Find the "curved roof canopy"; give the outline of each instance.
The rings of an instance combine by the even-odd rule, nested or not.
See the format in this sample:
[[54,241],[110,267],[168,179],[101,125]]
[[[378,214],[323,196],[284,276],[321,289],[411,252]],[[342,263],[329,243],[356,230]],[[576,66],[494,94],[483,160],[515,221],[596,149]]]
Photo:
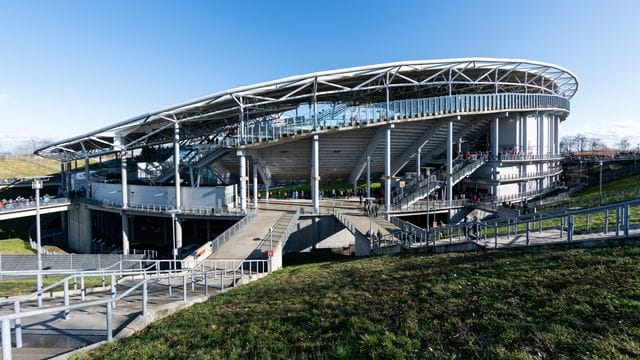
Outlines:
[[[391,100],[462,94],[505,93],[538,93],[555,95],[571,99],[578,89],[578,79],[573,73],[555,65],[527,60],[483,58],[463,58],[457,59],[405,61],[333,70],[288,77],[272,81],[234,88],[136,117],[86,134],[57,142],[37,150],[36,154],[64,160],[79,159],[119,151],[172,142],[174,123],[180,123],[182,139],[201,137],[236,126],[241,117],[248,122],[295,108],[314,101],[321,103],[345,103],[353,105],[372,103],[385,101],[387,87]],[[116,140],[120,136],[124,138],[125,148]]]

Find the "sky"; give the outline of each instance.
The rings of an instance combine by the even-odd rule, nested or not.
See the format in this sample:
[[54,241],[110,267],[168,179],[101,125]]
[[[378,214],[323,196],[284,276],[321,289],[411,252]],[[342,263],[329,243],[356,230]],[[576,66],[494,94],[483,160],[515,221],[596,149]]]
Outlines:
[[599,137],[611,144],[626,136],[633,147],[640,146],[640,121],[636,107],[640,101],[636,86],[640,81],[640,73],[636,68],[640,62],[640,0],[607,1],[570,0],[502,1],[403,1],[301,1],[69,1],[0,0],[0,152],[14,149],[20,142],[34,137],[57,140],[77,135],[145,113],[233,87],[311,72],[394,61],[466,57],[492,57],[521,58],[552,63],[568,69],[578,76],[581,85],[571,103],[571,115],[561,126],[561,136],[579,133]]

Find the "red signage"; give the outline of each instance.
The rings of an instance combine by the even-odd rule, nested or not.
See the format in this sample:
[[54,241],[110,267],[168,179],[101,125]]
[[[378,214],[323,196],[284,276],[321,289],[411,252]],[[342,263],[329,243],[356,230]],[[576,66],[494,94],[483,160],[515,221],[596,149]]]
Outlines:
[[273,256],[273,251],[274,250],[270,249],[268,251],[268,256],[271,257]]

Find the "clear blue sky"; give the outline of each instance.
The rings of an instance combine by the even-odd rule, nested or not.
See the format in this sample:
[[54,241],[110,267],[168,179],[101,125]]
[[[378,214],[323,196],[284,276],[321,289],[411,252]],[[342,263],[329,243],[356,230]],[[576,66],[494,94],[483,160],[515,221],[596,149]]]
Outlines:
[[640,143],[640,122],[637,114],[640,54],[640,1],[406,1],[174,1],[61,1],[0,0],[0,123],[2,127],[0,150],[6,150],[22,139],[33,137],[59,139],[75,135],[153,110],[236,86],[308,72],[391,61],[475,56],[524,58],[553,63],[569,69],[578,75],[581,83],[568,120],[561,125],[561,136],[578,132],[609,138],[628,136],[633,147]]

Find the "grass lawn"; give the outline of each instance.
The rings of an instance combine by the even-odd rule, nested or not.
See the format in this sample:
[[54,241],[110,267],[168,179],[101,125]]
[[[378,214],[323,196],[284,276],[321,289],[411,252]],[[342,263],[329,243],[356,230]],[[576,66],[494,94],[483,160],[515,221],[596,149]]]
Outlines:
[[[40,176],[47,175],[57,172],[50,166],[46,166],[31,161],[17,159],[13,160],[0,160],[0,179],[17,177]],[[56,161],[43,159],[40,161],[51,161],[56,164]]]
[[79,358],[113,359],[132,358],[140,359],[193,358],[240,359],[300,358],[309,359],[337,358],[341,359],[366,358],[388,359],[421,358],[640,358],[640,247],[617,248],[454,254],[386,256],[338,262],[326,262],[288,267],[256,282],[229,291],[155,323],[135,336],[109,344]]
[[[633,190],[640,188],[640,174],[616,180],[609,182],[603,183],[603,192],[620,192],[624,191]],[[599,194],[599,185],[595,185],[587,187],[581,191],[573,195],[572,194],[572,198],[584,198],[597,197]]]
[[[0,297],[17,296],[30,294],[36,291],[36,282],[35,277],[28,279],[13,279],[0,281]],[[85,287],[88,288],[97,287],[102,285],[102,277],[85,277]],[[52,276],[43,278],[43,286],[45,287],[61,280],[65,278],[65,276]],[[110,285],[110,277],[105,277],[105,284],[106,286]],[[61,286],[54,288],[53,291],[63,291],[63,284]],[[69,281],[69,288],[73,290],[73,282]],[[77,278],[77,284],[79,290],[80,288],[80,278]]]

